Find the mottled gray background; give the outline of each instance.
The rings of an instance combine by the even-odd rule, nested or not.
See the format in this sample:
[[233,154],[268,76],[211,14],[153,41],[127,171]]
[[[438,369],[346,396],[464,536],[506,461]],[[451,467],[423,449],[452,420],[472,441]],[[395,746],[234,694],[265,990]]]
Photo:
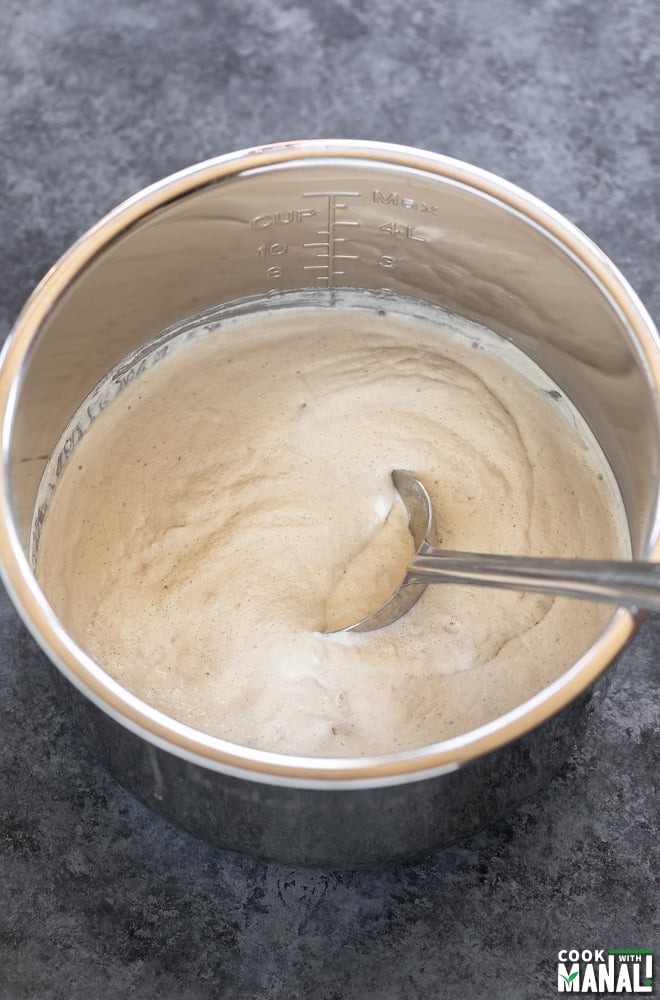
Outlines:
[[[171,828],[130,797],[96,764],[59,712],[48,683],[43,659],[3,596],[0,612],[0,999],[241,998],[533,1000],[556,994],[556,952],[559,947],[658,947],[658,701],[660,621],[650,619],[625,655],[605,707],[584,746],[545,791],[485,833],[421,864],[350,874],[297,872],[222,854]],[[660,112],[660,53],[658,0],[536,0],[353,0],[116,0],[4,0],[0,9],[0,327],[5,334],[34,283],[75,237],[123,198],[167,173],[212,155],[277,139],[338,136],[391,140],[449,153],[499,173],[547,200],[586,230],[622,268],[656,317],[660,316]]]

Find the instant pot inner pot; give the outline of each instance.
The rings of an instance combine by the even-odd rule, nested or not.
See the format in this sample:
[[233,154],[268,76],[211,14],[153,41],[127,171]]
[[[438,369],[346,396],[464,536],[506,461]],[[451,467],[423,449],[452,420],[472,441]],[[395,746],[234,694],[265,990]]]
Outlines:
[[23,616],[63,673],[54,670],[56,684],[90,745],[126,786],[165,817],[219,846],[285,862],[349,867],[420,856],[472,833],[531,794],[562,764],[580,736],[601,674],[631,633],[631,619],[623,615],[571,672],[516,712],[460,739],[394,757],[330,761],[280,757],[211,740],[156,713],[124,691],[76,649],[48,611],[17,548],[13,527],[26,554],[37,490],[47,460],[71,417],[104,374],[164,329],[224,303],[300,289],[381,289],[427,301],[494,329],[531,356],[581,410],[609,460],[625,502],[634,556],[644,558],[655,543],[659,445],[656,344],[651,323],[607,258],[554,213],[503,181],[456,161],[391,145],[319,142],[280,145],[224,157],[185,171],[128,201],[73,248],[37,291],[22,315],[5,360],[3,391],[5,413],[4,541],[6,578]]

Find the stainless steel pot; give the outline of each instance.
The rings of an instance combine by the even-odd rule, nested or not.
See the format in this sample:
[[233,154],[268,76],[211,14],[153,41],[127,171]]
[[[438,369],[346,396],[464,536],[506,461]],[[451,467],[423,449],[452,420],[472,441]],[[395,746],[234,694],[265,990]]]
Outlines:
[[568,756],[605,681],[605,672],[634,631],[635,618],[622,609],[590,649],[554,683],[504,717],[461,736],[411,752],[364,759],[309,759],[261,752],[215,739],[164,716],[123,689],[79,648],[55,616],[36,583],[27,555],[36,491],[47,459],[70,417],[94,385],[117,362],[166,327],[220,303],[292,289],[345,286],[389,290],[433,302],[489,326],[517,344],[540,364],[584,413],[609,459],[624,498],[635,558],[658,558],[658,459],[660,455],[660,342],[648,315],[613,264],[580,231],[536,199],[493,175],[446,157],[402,147],[354,141],[310,141],[281,144],[232,154],[190,168],[137,194],[100,222],[49,272],[25,306],[3,354],[0,375],[3,474],[0,497],[0,548],[5,582],[22,617],[56,667],[56,683],[92,748],[127,787],[166,818],[222,847],[284,862],[349,867],[418,856],[472,833],[537,789]]

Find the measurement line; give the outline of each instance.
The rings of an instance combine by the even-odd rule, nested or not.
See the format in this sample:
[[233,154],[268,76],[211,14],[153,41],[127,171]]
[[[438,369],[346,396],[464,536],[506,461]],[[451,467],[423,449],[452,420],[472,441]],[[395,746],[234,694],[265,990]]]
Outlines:
[[[327,241],[319,242],[307,242],[303,243],[303,248],[311,248],[322,247],[327,248]],[[335,237],[334,240],[335,243],[346,242],[346,239],[342,237]]]
[[320,191],[316,192],[305,192],[302,197],[329,197],[329,198],[341,196],[342,197],[360,197],[360,192],[348,191]]
[[322,190],[303,192],[303,197],[312,198],[325,198],[327,207],[327,220],[325,229],[318,229],[316,235],[327,239],[318,241],[311,241],[303,244],[304,248],[317,250],[315,257],[320,260],[326,260],[325,264],[303,265],[303,270],[322,272],[317,274],[316,280],[331,285],[335,277],[344,276],[347,272],[335,268],[339,261],[360,259],[358,254],[338,254],[338,243],[346,243],[346,238],[337,235],[338,227],[355,227],[360,225],[359,221],[342,219],[337,219],[337,211],[348,209],[348,203],[342,199],[361,197],[360,192],[350,191],[335,191]]

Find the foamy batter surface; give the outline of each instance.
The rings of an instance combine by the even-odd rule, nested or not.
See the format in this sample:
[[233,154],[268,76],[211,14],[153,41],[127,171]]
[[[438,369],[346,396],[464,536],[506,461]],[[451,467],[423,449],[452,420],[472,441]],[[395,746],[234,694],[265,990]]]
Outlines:
[[38,558],[38,577],[56,612],[77,640],[111,675],[144,700],[185,723],[244,745],[294,754],[340,756],[398,752],[462,733],[504,713],[558,677],[591,643],[613,613],[609,607],[576,600],[450,585],[432,585],[405,618],[378,632],[327,637],[322,630],[355,620],[382,601],[402,577],[412,544],[390,479],[393,468],[409,468],[425,483],[433,502],[441,544],[453,549],[571,557],[620,557],[628,554],[611,476],[576,414],[550,381],[528,360],[490,333],[447,318],[444,329],[418,319],[363,309],[282,309],[229,322],[173,352],[129,384],[92,424],[64,469],[45,521]]

